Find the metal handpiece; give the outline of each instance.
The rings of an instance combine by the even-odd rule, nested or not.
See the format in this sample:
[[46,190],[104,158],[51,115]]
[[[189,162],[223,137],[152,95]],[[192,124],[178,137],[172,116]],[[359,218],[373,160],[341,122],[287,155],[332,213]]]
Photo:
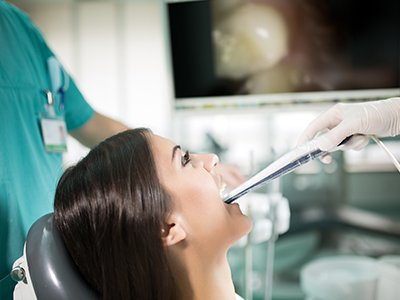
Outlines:
[[340,149],[340,146],[344,145],[351,137],[351,135],[344,140],[334,149],[330,151],[323,151],[316,147],[313,140],[296,148],[290,152],[284,155],[248,180],[232,191],[224,198],[224,202],[229,204],[251,191],[273,180],[291,172],[310,161],[325,155],[333,151]]

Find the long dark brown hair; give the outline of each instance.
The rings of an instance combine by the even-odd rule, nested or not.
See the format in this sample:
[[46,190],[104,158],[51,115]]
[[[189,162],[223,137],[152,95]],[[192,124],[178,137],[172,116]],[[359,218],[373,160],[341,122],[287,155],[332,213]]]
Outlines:
[[67,169],[59,181],[56,192],[54,208],[54,221],[72,258],[80,271],[89,283],[99,294],[102,299],[173,299],[177,290],[170,272],[162,242],[161,231],[167,214],[171,211],[172,203],[169,196],[162,187],[157,174],[154,160],[148,138],[149,130],[141,128],[123,132],[105,140],[92,150],[76,165]]

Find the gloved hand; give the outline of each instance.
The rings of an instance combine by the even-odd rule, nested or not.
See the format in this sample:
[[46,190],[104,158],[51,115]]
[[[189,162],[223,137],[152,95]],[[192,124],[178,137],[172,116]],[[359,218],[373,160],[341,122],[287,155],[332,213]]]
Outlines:
[[354,135],[346,144],[345,149],[354,149],[358,150],[364,147],[368,142],[368,135],[374,135],[382,137],[389,136],[394,136],[400,134],[400,98],[393,98],[389,99],[360,103],[340,103],[335,105],[323,113],[310,123],[306,129],[301,135],[298,141],[298,145],[302,144],[315,137],[318,132],[329,130],[316,138],[316,145],[322,150],[330,150],[334,148],[348,136]]

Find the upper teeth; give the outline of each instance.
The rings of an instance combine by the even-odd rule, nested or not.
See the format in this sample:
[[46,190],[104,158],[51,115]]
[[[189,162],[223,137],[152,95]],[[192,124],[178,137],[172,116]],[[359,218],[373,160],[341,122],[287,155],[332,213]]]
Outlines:
[[220,194],[221,198],[224,198],[225,194],[224,192],[226,187],[227,186],[225,182],[222,182],[220,188]]

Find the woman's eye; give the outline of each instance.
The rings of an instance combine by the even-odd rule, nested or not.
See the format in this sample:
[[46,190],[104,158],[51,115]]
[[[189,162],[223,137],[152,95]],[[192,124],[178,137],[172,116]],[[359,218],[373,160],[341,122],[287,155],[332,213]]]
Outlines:
[[182,166],[185,166],[190,162],[191,158],[190,160],[190,155],[189,151],[186,151],[184,155],[182,157]]

